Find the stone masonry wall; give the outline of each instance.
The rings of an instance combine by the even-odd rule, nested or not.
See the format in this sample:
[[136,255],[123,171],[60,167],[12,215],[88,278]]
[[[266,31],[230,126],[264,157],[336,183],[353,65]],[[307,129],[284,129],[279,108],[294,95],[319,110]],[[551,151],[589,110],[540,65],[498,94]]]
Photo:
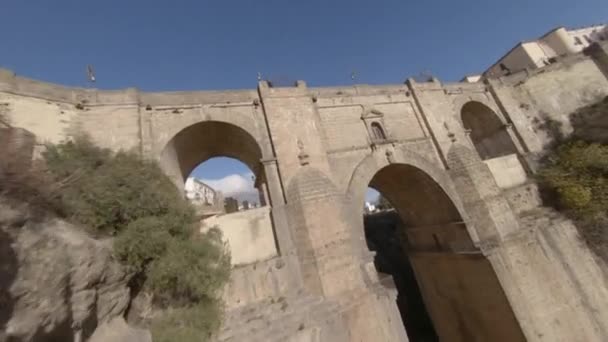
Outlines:
[[[453,203],[479,256],[486,267],[483,272],[510,306],[527,341],[602,341],[608,339],[608,289],[599,271],[601,266],[581,243],[570,225],[540,209],[538,217],[523,214],[538,208],[533,195],[516,187],[531,189],[524,178],[532,168],[526,163],[511,168],[517,172],[502,172],[499,181],[477,153],[462,121],[462,108],[471,101],[484,105],[499,121],[518,152],[508,157],[509,163],[516,163],[532,153],[539,153],[550,140],[542,125],[552,120],[561,124],[566,133],[570,127],[568,114],[608,94],[605,45],[586,55],[574,55],[547,67],[481,83],[445,84],[436,79],[426,82],[409,81],[402,85],[309,88],[301,81],[294,87],[276,88],[262,81],[256,90],[195,92],[147,93],[132,89],[112,91],[70,88],[22,78],[0,69],[0,106],[12,125],[33,132],[38,143],[57,142],[84,132],[104,148],[133,150],[159,160],[165,151],[176,172],[182,157],[193,163],[200,148],[210,149],[203,156],[227,155],[246,161],[265,180],[270,202],[269,213],[278,255],[262,262],[237,268],[226,292],[229,299],[228,326],[223,327],[221,340],[246,336],[252,341],[407,341],[395,302],[395,293],[380,284],[364,239],[362,209],[365,190],[376,173],[393,164],[405,165],[426,175]],[[209,146],[200,147],[193,143],[174,144],[174,137],[192,126],[213,122],[236,128]],[[232,143],[236,135],[251,144],[256,148],[239,148]],[[372,124],[379,124],[386,136],[380,138],[372,131]],[[471,336],[472,340],[484,335],[487,324]],[[441,272],[426,271],[440,283]],[[393,182],[409,173],[391,175]],[[558,232],[551,229],[554,224],[564,228]],[[515,203],[524,196],[529,204]],[[433,211],[433,202],[424,207]]]
[[532,152],[541,152],[546,145],[552,141],[550,120],[556,122],[560,127],[562,133],[567,135],[573,131],[569,116],[578,109],[596,102],[608,95],[608,80],[602,73],[594,61],[582,55],[573,55],[552,65],[532,72],[522,72],[495,80],[489,82],[499,104],[508,114],[510,120],[525,144],[527,151]]

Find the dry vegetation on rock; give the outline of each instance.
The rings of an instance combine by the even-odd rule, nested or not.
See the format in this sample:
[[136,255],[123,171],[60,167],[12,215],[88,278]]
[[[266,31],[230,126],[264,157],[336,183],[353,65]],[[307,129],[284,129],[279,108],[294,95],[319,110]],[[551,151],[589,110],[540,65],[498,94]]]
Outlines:
[[570,137],[558,139],[544,158],[543,166],[539,172],[539,180],[543,188],[546,201],[575,221],[583,238],[595,253],[608,261],[608,125],[608,96],[594,105],[583,108],[571,115],[571,120],[574,130]]
[[4,148],[0,154],[0,195],[17,203],[22,203],[32,208],[41,208],[48,217],[57,216],[83,227],[90,236],[100,239],[113,241],[114,258],[121,262],[134,277],[130,284],[132,294],[144,293],[150,296],[154,314],[138,322],[150,328],[156,341],[206,341],[220,325],[222,309],[220,290],[229,277],[230,257],[218,231],[212,230],[205,234],[198,233],[194,210],[155,163],[128,152],[113,152],[98,147],[82,136],[70,142],[47,146],[43,164],[31,166],[28,151]]

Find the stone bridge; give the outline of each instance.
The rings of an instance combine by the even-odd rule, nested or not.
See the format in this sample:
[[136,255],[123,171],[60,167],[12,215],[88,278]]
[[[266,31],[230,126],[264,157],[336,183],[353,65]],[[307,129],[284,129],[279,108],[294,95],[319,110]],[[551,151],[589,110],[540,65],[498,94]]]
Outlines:
[[[552,137],[542,126],[549,119],[561,122],[565,131],[571,129],[567,114],[608,95],[608,46],[597,46],[591,55],[568,56],[548,67],[484,82],[445,84],[436,79],[425,82],[408,81],[399,85],[310,88],[301,80],[292,87],[275,87],[262,80],[256,89],[229,91],[142,92],[135,89],[108,91],[64,87],[19,77],[6,70],[0,71],[0,108],[9,118],[8,125],[24,128],[35,134],[38,143],[57,142],[83,132],[99,144],[114,149],[134,150],[157,161],[180,188],[196,165],[218,155],[235,158],[245,163],[256,175],[256,185],[268,203],[276,252],[273,257],[237,267],[227,291],[228,319],[220,341],[407,341],[407,316],[402,320],[395,304],[397,290],[381,285],[364,237],[363,206],[367,186],[377,189],[394,205],[404,224],[401,228],[408,241],[407,252],[426,307],[440,341],[608,341],[608,293],[599,263],[579,240],[575,228],[565,218],[529,214],[543,212],[531,177],[537,157]],[[255,313],[264,323],[251,319]]]

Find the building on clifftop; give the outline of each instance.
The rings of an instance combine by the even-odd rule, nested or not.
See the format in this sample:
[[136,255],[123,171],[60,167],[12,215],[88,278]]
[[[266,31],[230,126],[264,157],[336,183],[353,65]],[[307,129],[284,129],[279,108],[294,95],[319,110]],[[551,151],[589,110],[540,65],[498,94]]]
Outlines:
[[495,78],[511,74],[526,69],[537,69],[554,63],[558,57],[581,52],[595,42],[608,41],[608,25],[604,24],[598,24],[584,27],[571,29],[563,27],[559,27],[552,30],[537,39],[521,42],[516,45],[503,56],[480,75],[469,75],[463,78],[460,82],[473,83],[485,78]]

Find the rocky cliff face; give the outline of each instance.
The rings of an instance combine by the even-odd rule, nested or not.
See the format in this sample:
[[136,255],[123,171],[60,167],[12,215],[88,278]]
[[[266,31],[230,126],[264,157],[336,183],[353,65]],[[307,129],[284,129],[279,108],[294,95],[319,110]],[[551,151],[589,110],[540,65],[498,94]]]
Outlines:
[[25,207],[10,206],[0,197],[0,341],[86,341],[98,327],[124,314],[130,302],[130,291],[128,283],[132,276],[112,258],[111,242],[93,239],[80,229],[64,221],[50,217],[32,217],[32,211]]
[[607,117],[608,109],[608,96],[594,104],[580,108],[575,112],[570,115],[570,120],[573,127],[572,137],[579,139],[606,144],[608,141],[608,121]]

